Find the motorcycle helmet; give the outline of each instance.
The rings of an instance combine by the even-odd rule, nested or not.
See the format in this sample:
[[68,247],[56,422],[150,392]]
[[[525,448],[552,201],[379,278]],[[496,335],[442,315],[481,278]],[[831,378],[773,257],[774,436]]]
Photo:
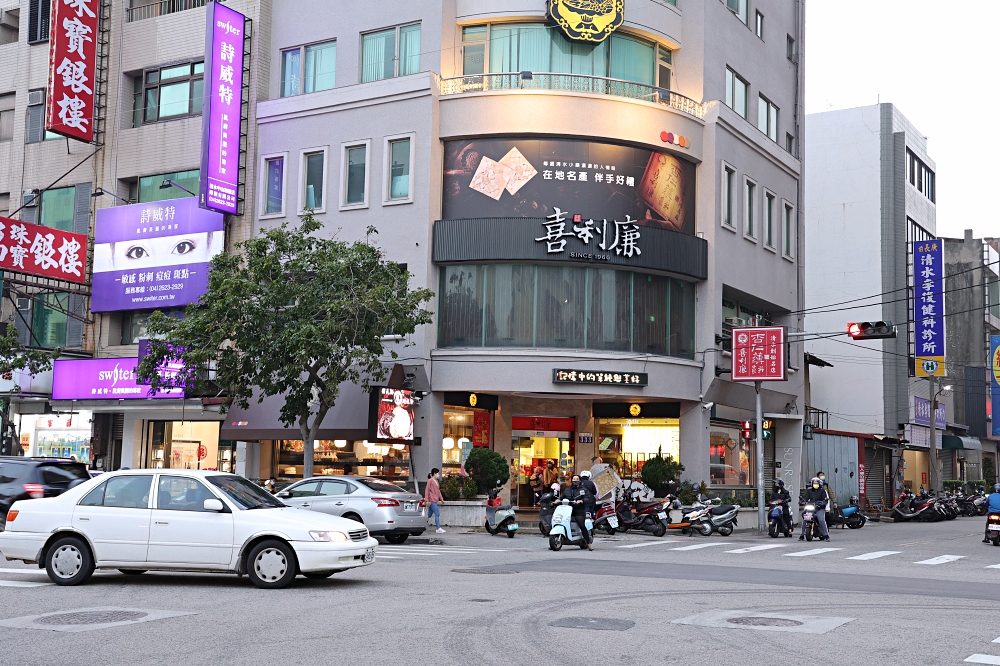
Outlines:
[[585,470],[579,473],[582,480],[590,479],[591,477],[591,473],[589,470]]
[[998,483],[994,485],[994,492],[999,493],[1000,493],[1000,483]]
[[779,488],[784,488],[784,484],[785,485],[783,480],[779,478],[774,480],[774,485]]
[[817,486],[821,485],[821,480],[817,477],[813,477],[810,482],[810,485],[813,486],[813,485]]

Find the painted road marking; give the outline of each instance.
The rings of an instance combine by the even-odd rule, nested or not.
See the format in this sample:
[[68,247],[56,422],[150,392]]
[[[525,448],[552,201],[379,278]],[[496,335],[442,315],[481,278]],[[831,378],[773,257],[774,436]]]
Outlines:
[[876,551],[856,556],[844,558],[848,560],[871,560],[895,554],[899,554],[902,551]]
[[45,569],[19,568],[0,568],[0,573],[7,573],[30,574],[36,574],[47,575]]
[[809,550],[792,553],[786,553],[782,556],[799,557],[803,557],[825,553],[834,551],[843,550],[842,548],[819,548],[815,549]]
[[667,540],[647,542],[632,544],[623,545],[615,546],[618,548],[628,548],[628,549],[645,547],[673,543],[680,541],[673,538],[673,540]]
[[1000,643],[1000,636],[992,641],[994,643]]
[[0,580],[0,587],[19,587],[24,588],[46,586],[52,585],[55,583],[47,582],[36,582],[22,581]]
[[717,546],[723,546],[732,545],[729,543],[704,543],[700,544],[693,545],[670,549],[676,551],[686,551],[695,550]]
[[766,544],[756,546],[726,551],[728,553],[744,553],[760,551],[784,547],[791,544]]
[[400,559],[402,558],[396,556],[376,555],[375,557],[378,559]]
[[[915,562],[915,564],[938,565],[958,560],[958,559],[962,559],[966,556],[942,555],[931,559]],[[1000,663],[999,661],[995,663]]]
[[991,565],[984,568],[995,568],[1000,569],[1000,564],[996,564],[998,565]]
[[970,663],[987,664],[1000,665],[1000,657],[991,655],[978,654],[974,654],[964,660],[964,662]]

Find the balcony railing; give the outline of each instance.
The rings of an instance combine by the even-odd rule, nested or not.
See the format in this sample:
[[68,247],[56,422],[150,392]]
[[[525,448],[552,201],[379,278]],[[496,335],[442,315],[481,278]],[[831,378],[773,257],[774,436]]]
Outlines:
[[132,22],[156,17],[157,16],[175,13],[205,6],[206,0],[155,0],[147,4],[141,4],[126,9],[126,22]]
[[664,105],[700,119],[705,118],[703,105],[683,95],[663,88],[625,80],[587,75],[537,72],[524,79],[521,73],[495,73],[454,77],[441,79],[440,88],[442,96],[479,92],[513,90],[552,90],[598,94],[644,100]]

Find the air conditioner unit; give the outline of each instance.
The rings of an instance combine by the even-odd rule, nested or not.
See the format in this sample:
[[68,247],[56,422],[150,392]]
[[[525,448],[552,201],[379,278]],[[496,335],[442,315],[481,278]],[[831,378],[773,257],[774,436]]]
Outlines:
[[33,106],[42,105],[44,101],[45,92],[42,90],[36,90],[34,91],[29,91],[28,96],[28,106]]
[[724,321],[726,324],[735,327],[743,327],[747,326],[747,322],[745,319],[736,317],[726,317]]
[[37,207],[39,200],[38,191],[33,189],[23,190],[22,195],[22,199],[23,207]]
[[16,299],[17,309],[22,311],[26,311],[30,309],[30,299],[22,297]]

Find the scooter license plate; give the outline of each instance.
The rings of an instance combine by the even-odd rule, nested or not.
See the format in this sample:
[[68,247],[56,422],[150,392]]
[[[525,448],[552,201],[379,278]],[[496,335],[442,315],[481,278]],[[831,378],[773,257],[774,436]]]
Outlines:
[[518,530],[519,526],[517,523],[512,523],[508,525],[508,531],[514,531]]
[[657,515],[658,518],[662,520],[666,519],[667,518],[667,514],[664,512],[659,512]]
[[609,525],[613,528],[617,528],[619,523],[617,517],[609,517],[608,520]]
[[996,524],[990,524],[987,528],[991,531],[996,531],[1000,530],[1000,525]]

